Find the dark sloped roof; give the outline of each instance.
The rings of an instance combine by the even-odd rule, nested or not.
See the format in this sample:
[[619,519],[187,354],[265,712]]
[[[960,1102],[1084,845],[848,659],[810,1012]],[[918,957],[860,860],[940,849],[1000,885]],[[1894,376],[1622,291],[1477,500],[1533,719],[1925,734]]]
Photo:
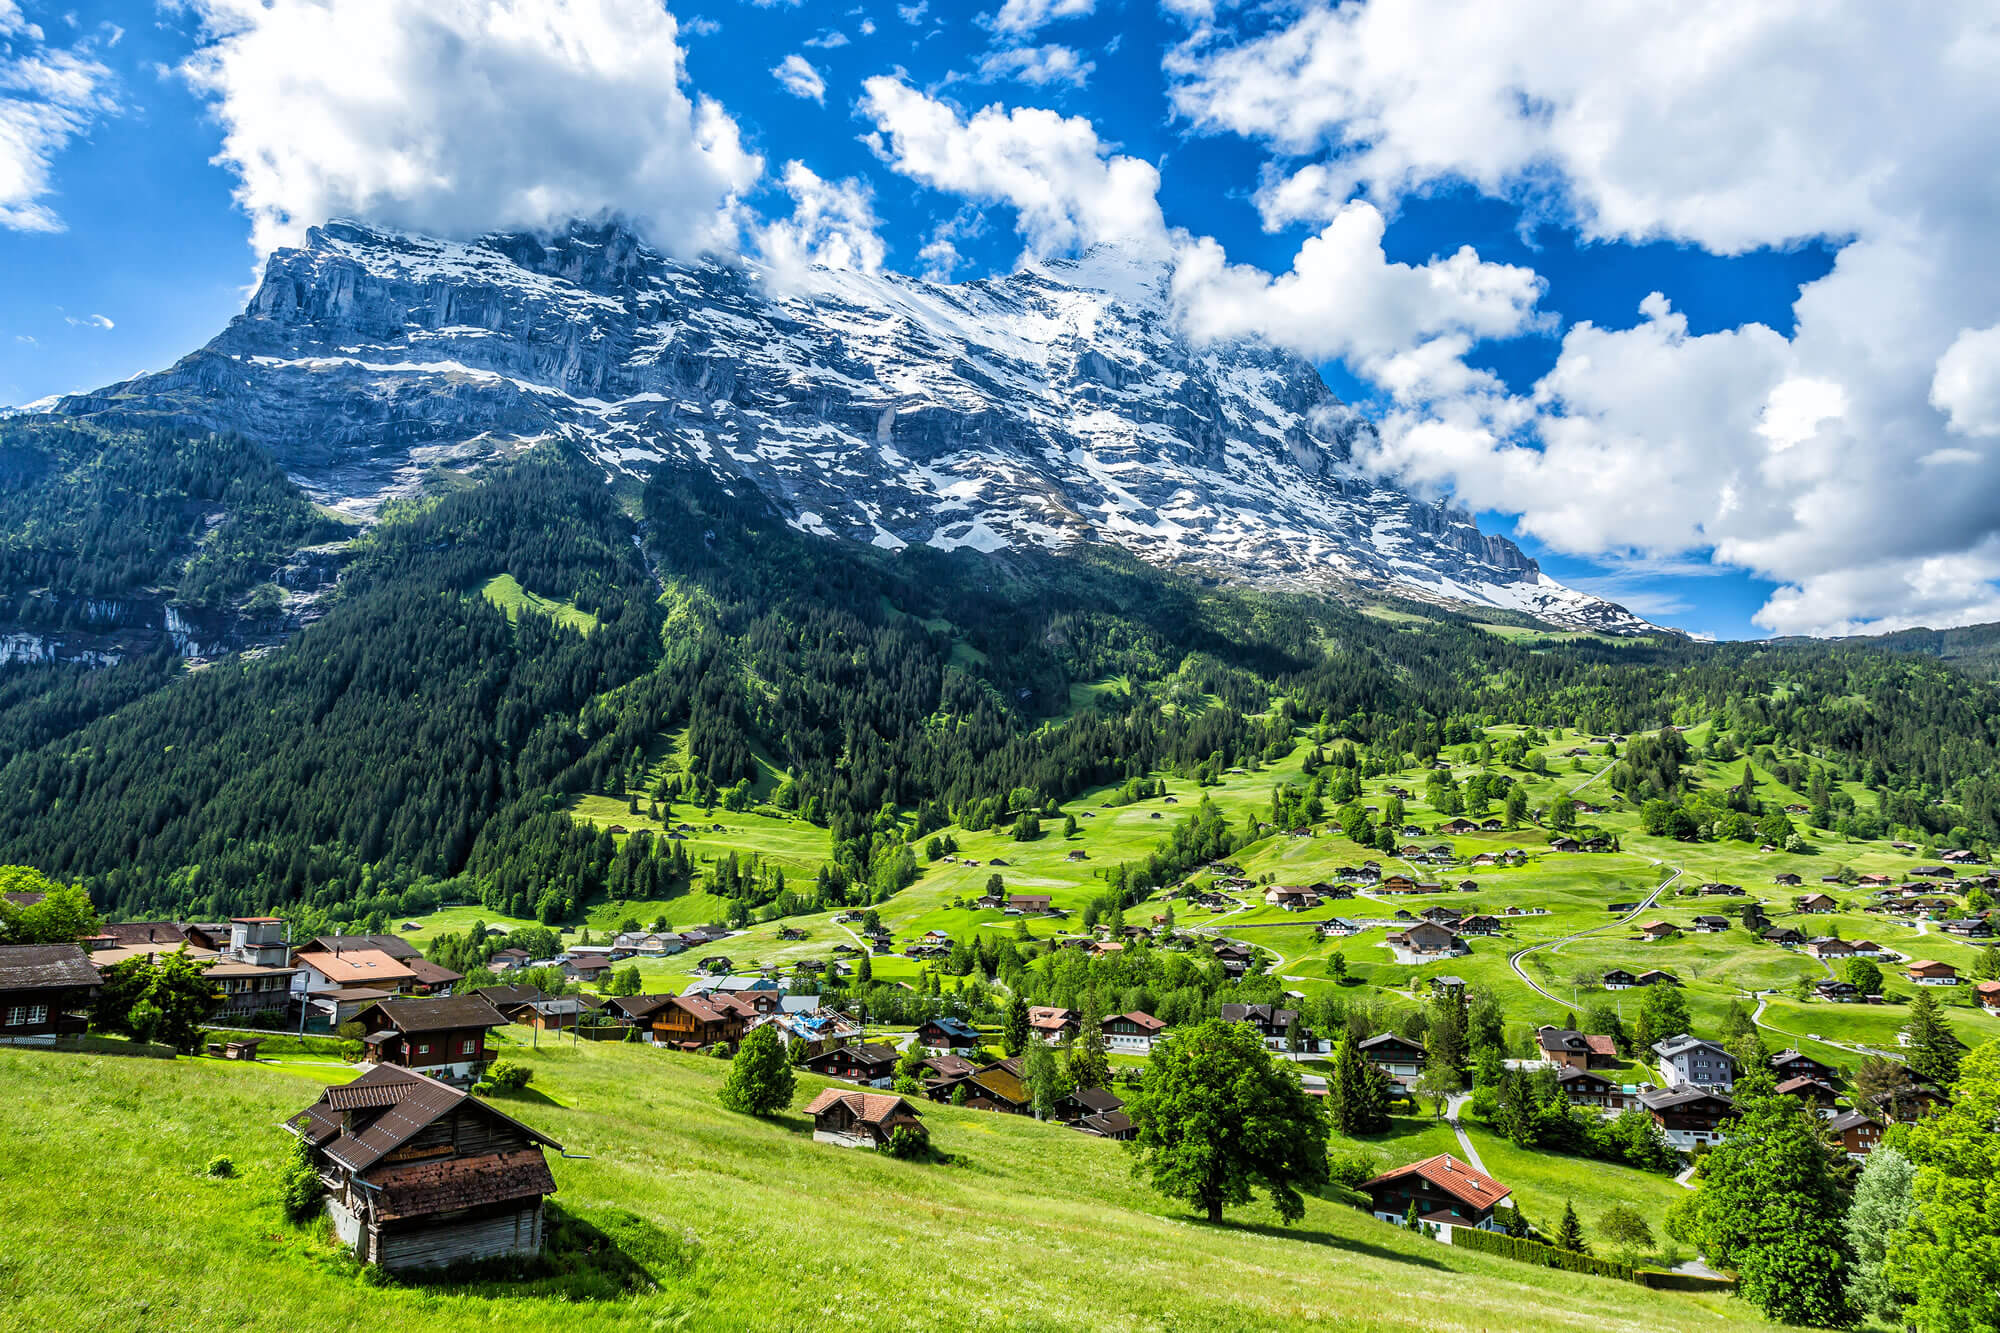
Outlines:
[[[379,1065],[348,1085],[327,1089],[319,1101],[305,1111],[307,1137],[323,1145],[329,1158],[355,1172],[366,1171],[448,1112],[467,1104],[522,1131],[531,1140],[561,1149],[559,1143],[487,1104],[441,1082],[394,1066]],[[356,1134],[343,1133],[328,1143],[316,1134],[328,1121],[349,1111],[385,1107],[383,1113]]]
[[100,982],[100,976],[81,948],[73,944],[0,946],[0,990],[35,990],[94,986]]
[[505,1024],[506,1020],[485,997],[475,993],[463,996],[394,999],[378,1002],[365,1012],[380,1014],[386,1025],[402,1033],[469,1027],[497,1027]]

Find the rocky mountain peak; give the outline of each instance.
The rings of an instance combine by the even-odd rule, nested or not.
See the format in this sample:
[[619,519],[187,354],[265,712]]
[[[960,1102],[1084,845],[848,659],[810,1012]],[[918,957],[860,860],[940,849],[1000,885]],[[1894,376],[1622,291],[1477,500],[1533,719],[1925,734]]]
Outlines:
[[1482,533],[1467,514],[1386,487],[1353,465],[1352,440],[1366,425],[1340,405],[1311,364],[1262,343],[1190,344],[1172,316],[1165,263],[1105,246],[999,277],[942,285],[900,275],[821,270],[784,284],[744,264],[666,259],[617,222],[576,223],[552,233],[450,241],[337,220],[311,230],[304,246],[274,253],[249,307],[212,341],[168,370],[57,403],[60,413],[165,416],[199,428],[234,431],[266,445],[321,502],[364,517],[438,467],[464,468],[541,441],[563,440],[617,479],[670,459],[751,480],[799,530],[895,549],[917,541],[949,549],[1114,542],[1155,563],[1223,579],[1294,588],[1360,585],[1408,597],[1522,610],[1560,624],[1633,632],[1647,627],[1628,612],[1555,583],[1508,540]]

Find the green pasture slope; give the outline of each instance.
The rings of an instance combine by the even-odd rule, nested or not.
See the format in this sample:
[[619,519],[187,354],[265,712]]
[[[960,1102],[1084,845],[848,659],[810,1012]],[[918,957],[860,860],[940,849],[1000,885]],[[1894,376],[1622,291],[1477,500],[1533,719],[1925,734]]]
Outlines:
[[[1348,992],[1413,1003],[1434,975],[1451,974],[1494,987],[1506,1003],[1517,1043],[1524,1047],[1533,1026],[1572,1018],[1591,1000],[1609,1000],[1633,1020],[1643,992],[1597,992],[1578,984],[1578,976],[1615,967],[1669,970],[1683,980],[1698,1029],[1711,1031],[1734,1001],[1754,1009],[1759,992],[1772,992],[1761,1020],[1773,1045],[1797,1045],[1837,1065],[1852,1066],[1867,1049],[1891,1049],[1912,988],[1889,963],[1888,1004],[1861,1007],[1790,998],[1796,985],[1830,975],[1825,964],[1756,940],[1738,925],[1719,935],[1684,934],[1659,944],[1641,939],[1636,927],[1655,918],[1686,926],[1699,914],[1737,915],[1746,899],[1700,896],[1698,885],[1716,880],[1741,884],[1775,921],[1877,941],[1912,958],[1938,958],[1969,971],[1978,951],[1964,941],[1860,911],[1865,892],[1835,888],[1844,912],[1830,917],[1796,917],[1791,901],[1837,867],[1897,873],[1918,862],[1883,842],[1849,843],[1827,830],[1808,831],[1814,855],[1761,852],[1752,844],[1683,843],[1644,835],[1636,812],[1603,779],[1612,762],[1602,746],[1577,733],[1544,732],[1549,774],[1493,765],[1526,785],[1532,807],[1568,793],[1605,811],[1579,817],[1622,838],[1617,854],[1558,854],[1547,849],[1548,831],[1530,824],[1500,833],[1413,839],[1423,846],[1449,841],[1463,863],[1481,852],[1520,847],[1531,859],[1521,868],[1419,867],[1359,847],[1326,825],[1306,839],[1281,834],[1255,841],[1236,857],[1249,877],[1310,884],[1369,857],[1451,886],[1444,894],[1405,898],[1365,895],[1300,914],[1264,906],[1260,891],[1242,895],[1244,907],[1218,914],[1174,903],[1176,925],[1257,944],[1290,988],[1306,994],[1331,986],[1327,960],[1338,951],[1352,979]],[[1073,913],[1068,922],[1029,919],[1025,926],[1038,940],[1076,929],[1082,906],[1105,892],[1101,874],[1121,861],[1144,858],[1205,795],[1237,823],[1268,815],[1273,785],[1299,780],[1305,745],[1277,764],[1230,774],[1210,789],[1169,774],[1164,797],[1108,807],[1109,789],[1087,793],[1063,807],[1079,821],[1076,837],[1064,838],[1058,817],[1034,843],[1016,843],[1006,830],[948,830],[960,845],[960,862],[926,864],[917,882],[877,908],[900,945],[924,932],[1016,931],[1024,919],[967,907],[996,872],[1011,892],[1044,892]],[[733,852],[763,856],[808,879],[830,852],[826,831],[766,806],[743,814],[682,806],[673,810],[673,822],[693,824],[688,846],[698,861]],[[1472,955],[1415,969],[1394,963],[1384,941],[1387,925],[1321,940],[1312,924],[1334,916],[1377,922],[1439,903],[1502,917],[1503,934],[1474,941]],[[741,967],[825,957],[852,934],[822,914],[756,924],[719,948]],[[696,890],[665,902],[592,904],[584,923],[599,934],[629,917],[681,927],[720,919],[723,903]],[[1392,784],[1406,789],[1407,820],[1431,830],[1448,817],[1424,804],[1421,771],[1369,779],[1364,802],[1380,806]],[[1965,986],[1936,992],[1965,1041],[2000,1036],[2000,1019],[1977,1011]],[[572,812],[601,826],[658,827],[619,798],[587,794],[573,801]],[[686,955],[641,966],[648,987],[684,986],[698,959]],[[495,917],[459,907],[425,920],[425,934]],[[1653,909],[1628,921],[1605,910],[1612,904],[1642,901],[1663,881],[1672,881]],[[922,966],[892,955],[873,960],[880,979],[915,979]],[[1742,760],[1702,768],[1711,787],[1741,780]],[[1759,795],[1789,801],[1797,798],[1759,768]],[[1480,770],[1455,746],[1449,755],[1461,780]],[[1143,923],[1168,906],[1158,901],[1129,910],[1127,920]],[[1779,887],[1773,877],[1787,870],[1805,877],[1805,890]],[[803,929],[804,941],[779,941],[781,927]],[[1525,949],[1520,966],[1540,989],[1521,979],[1509,959]],[[1518,728],[1494,727],[1496,744]]]
[[[537,1070],[532,1089],[499,1104],[564,1143],[571,1157],[551,1158],[561,1207],[612,1234],[644,1272],[640,1290],[587,1300],[558,1281],[371,1285],[317,1228],[300,1232],[281,1220],[275,1176],[287,1144],[278,1122],[314,1099],[329,1070],[198,1060],[163,1061],[0,1050],[0,1223],[0,1327],[43,1333],[413,1327],[438,1331],[525,1327],[548,1333],[704,1328],[1174,1329],[1545,1330],[1717,1333],[1768,1327],[1729,1298],[1652,1292],[1630,1284],[1539,1269],[1414,1238],[1333,1199],[1311,1200],[1301,1225],[1285,1229],[1261,1203],[1210,1227],[1133,1180],[1123,1146],[1031,1120],[942,1107],[925,1108],[935,1145],[951,1160],[923,1165],[815,1143],[797,1111],[766,1122],[721,1111],[714,1100],[724,1064],[641,1048],[585,1044],[520,1052]],[[1379,1151],[1402,1158],[1437,1149],[1448,1131],[1405,1121]],[[233,1159],[235,1178],[210,1178],[204,1168],[217,1155]],[[821,1085],[803,1078],[796,1106]]]

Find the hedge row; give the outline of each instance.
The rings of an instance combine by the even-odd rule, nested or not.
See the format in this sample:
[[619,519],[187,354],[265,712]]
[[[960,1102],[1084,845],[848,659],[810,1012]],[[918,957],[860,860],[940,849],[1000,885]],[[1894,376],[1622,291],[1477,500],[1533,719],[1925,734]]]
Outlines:
[[1523,1262],[1570,1272],[1602,1276],[1629,1281],[1637,1280],[1631,1268],[1608,1260],[1563,1250],[1535,1241],[1467,1227],[1453,1227],[1452,1245],[1493,1254]]

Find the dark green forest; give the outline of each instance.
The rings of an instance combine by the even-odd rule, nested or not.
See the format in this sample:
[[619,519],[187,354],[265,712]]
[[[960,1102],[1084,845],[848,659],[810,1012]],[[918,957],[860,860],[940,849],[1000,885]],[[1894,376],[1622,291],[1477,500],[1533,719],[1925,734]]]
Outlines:
[[[0,859],[87,884],[107,914],[217,916],[292,906],[340,920],[422,910],[447,896],[554,921],[599,894],[684,881],[690,868],[669,843],[631,849],[560,813],[570,795],[587,790],[629,794],[633,802],[749,802],[763,756],[785,776],[755,796],[829,828],[831,862],[807,892],[823,903],[877,901],[915,875],[911,841],[953,822],[977,829],[1161,769],[1196,778],[1314,744],[1381,772],[1417,765],[1499,721],[1627,733],[1721,717],[1732,752],[1796,746],[1814,757],[1795,785],[1827,791],[1828,815],[1865,837],[1914,828],[1944,841],[2000,839],[2000,691],[1936,651],[1893,641],[1704,645],[1668,635],[1624,643],[1503,638],[1430,607],[1423,622],[1382,620],[1330,599],[1215,588],[1149,568],[1108,545],[1071,554],[879,551],[797,533],[753,491],[670,466],[623,493],[577,458],[549,447],[386,516],[356,545],[326,614],[278,649],[190,669],[161,655],[102,669],[0,668]],[[242,594],[296,547],[336,532],[256,450],[234,441],[8,427],[0,442],[0,595],[26,606],[50,588],[81,596],[168,583],[188,604]],[[588,634],[534,614],[511,620],[478,592],[500,573],[597,617]],[[1672,757],[1643,749],[1621,778],[1634,798],[1678,801]],[[682,786],[640,788],[667,735],[683,730],[695,765]],[[1072,684],[1123,680],[1073,713]],[[737,892],[766,901],[781,888],[750,869]],[[1865,783],[1873,802],[1830,790],[1838,779]]]

